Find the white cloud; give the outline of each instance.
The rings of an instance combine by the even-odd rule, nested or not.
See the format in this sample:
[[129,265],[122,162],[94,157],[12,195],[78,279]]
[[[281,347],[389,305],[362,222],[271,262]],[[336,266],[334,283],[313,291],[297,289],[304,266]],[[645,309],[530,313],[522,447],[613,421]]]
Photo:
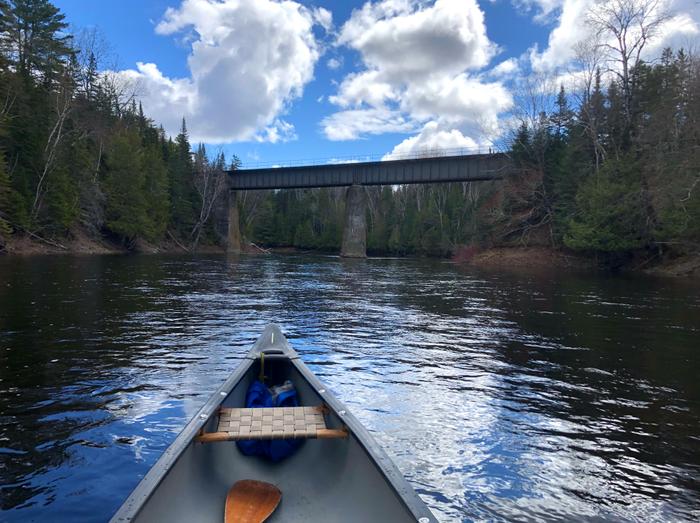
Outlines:
[[[575,57],[575,47],[578,42],[589,41],[593,38],[592,30],[585,22],[588,11],[596,4],[596,0],[528,0],[528,5],[537,7],[536,19],[557,12],[556,25],[549,35],[547,47],[541,52],[536,48],[531,49],[530,58],[532,67],[535,71],[551,72],[563,67],[567,67]],[[675,47],[686,45],[700,34],[700,5],[694,0],[660,0],[659,7],[675,15],[663,25],[657,37],[651,40],[647,46],[645,58],[656,58],[662,49],[667,46]]]
[[446,130],[442,130],[437,122],[431,121],[426,124],[418,135],[406,139],[400,143],[388,154],[384,156],[384,160],[398,159],[402,157],[411,156],[422,153],[434,155],[446,150],[465,149],[469,151],[478,151],[480,146],[472,139],[463,135],[458,129]]
[[437,77],[424,82],[412,84],[408,87],[402,100],[402,104],[416,119],[424,121],[436,116],[442,124],[468,131],[473,135],[493,138],[498,132],[498,115],[509,108],[512,102],[511,94],[500,82],[484,83],[465,74],[461,74],[454,77]]
[[389,81],[384,81],[382,73],[375,70],[371,70],[358,73],[352,73],[345,77],[339,87],[337,95],[328,97],[332,103],[344,108],[351,106],[360,106],[364,104],[374,107],[381,107],[388,101],[397,100],[399,96],[399,90],[394,87]]
[[408,119],[399,112],[380,108],[356,109],[338,112],[324,118],[321,124],[328,139],[333,140],[352,140],[360,138],[366,134],[380,134],[389,132],[402,133],[408,133],[416,130],[416,124]]
[[297,136],[293,125],[281,119],[276,119],[271,125],[267,126],[255,135],[255,140],[259,142],[269,142],[274,143],[295,140]]
[[551,14],[557,11],[561,6],[564,0],[512,0],[512,2],[515,6],[523,11],[535,11],[535,20],[541,22],[545,22]]
[[326,9],[321,7],[317,7],[312,10],[314,19],[326,32],[331,31],[333,27],[332,17],[332,13]]
[[336,70],[342,66],[342,58],[331,57],[327,62],[327,67],[332,70]]
[[341,27],[337,43],[358,51],[365,67],[360,71],[348,74],[341,83],[336,94],[328,99],[343,110],[324,119],[321,125],[327,137],[333,140],[355,139],[365,134],[377,134],[385,132],[411,132],[422,128],[421,134],[405,141],[400,146],[402,151],[411,146],[418,147],[444,138],[448,144],[470,144],[489,139],[498,131],[498,116],[512,105],[511,95],[500,82],[483,83],[471,74],[485,67],[498,49],[487,37],[484,16],[475,0],[437,0],[431,4],[417,0],[381,0],[367,3],[354,11],[348,21]]
[[468,69],[484,67],[496,51],[496,47],[487,37],[483,14],[475,0],[437,0],[432,6],[426,7],[416,1],[384,0],[376,3],[367,2],[360,10],[355,10],[350,18],[342,28],[338,40],[339,44],[349,46],[359,51],[368,67],[380,70],[393,81],[405,81],[428,74],[456,74]]
[[[173,106],[182,108],[181,112],[168,118],[169,129],[178,130],[183,115],[188,114],[192,111],[194,104],[194,95],[191,81],[187,79],[179,79],[173,80],[166,77],[161,73],[156,64],[137,62],[137,69],[117,72],[118,76],[136,86],[139,94],[146,94],[143,100],[145,105],[148,98],[150,103],[146,107],[149,114],[156,115],[167,114]],[[161,96],[155,96],[149,99],[150,92],[158,92]]]
[[328,29],[333,25],[330,12],[322,8],[309,9],[296,2],[287,0],[184,0],[178,8],[169,8],[155,30],[164,36],[188,32],[186,41],[191,41],[191,52],[188,58],[189,78],[172,79],[164,76],[155,64],[137,64],[137,69],[119,72],[122,76],[138,83],[141,98],[146,112],[157,121],[162,122],[169,133],[177,133],[182,117],[186,117],[193,140],[219,143],[242,140],[275,141],[292,139],[295,135],[292,125],[280,119],[292,101],[301,96],[305,85],[313,78],[314,67],[320,55],[319,45],[312,32],[316,24]]
[[489,73],[492,76],[498,78],[503,77],[507,77],[512,76],[518,72],[520,68],[517,58],[510,58],[501,62],[490,70]]

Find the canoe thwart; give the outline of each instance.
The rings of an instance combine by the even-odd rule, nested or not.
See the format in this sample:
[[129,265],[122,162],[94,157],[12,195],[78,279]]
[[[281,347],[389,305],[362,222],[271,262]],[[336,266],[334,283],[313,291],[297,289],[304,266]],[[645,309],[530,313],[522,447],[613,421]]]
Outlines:
[[346,429],[330,429],[326,426],[324,414],[328,412],[328,407],[322,406],[255,408],[220,408],[217,432],[203,433],[197,436],[197,441],[204,442],[246,440],[295,439],[322,439],[345,438],[349,435]]

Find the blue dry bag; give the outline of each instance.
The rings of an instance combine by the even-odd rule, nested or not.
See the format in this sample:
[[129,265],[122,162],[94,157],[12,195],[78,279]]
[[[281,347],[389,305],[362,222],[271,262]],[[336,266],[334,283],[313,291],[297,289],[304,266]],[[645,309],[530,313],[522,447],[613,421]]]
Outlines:
[[[284,384],[268,389],[260,380],[256,380],[249,386],[246,397],[246,408],[294,407],[298,406],[297,393],[291,381],[287,380]],[[293,454],[300,446],[303,440],[299,439],[292,439],[288,440],[243,440],[236,442],[239,449],[244,455],[265,457],[276,463]]]

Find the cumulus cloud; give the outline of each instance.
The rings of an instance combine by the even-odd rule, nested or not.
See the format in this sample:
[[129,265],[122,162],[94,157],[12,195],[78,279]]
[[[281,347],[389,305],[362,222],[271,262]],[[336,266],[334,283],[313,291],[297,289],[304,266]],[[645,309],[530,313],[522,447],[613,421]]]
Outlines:
[[418,135],[406,139],[397,145],[389,154],[385,155],[383,159],[390,160],[412,155],[419,151],[425,152],[428,154],[435,154],[447,150],[464,149],[475,152],[479,150],[479,145],[472,139],[463,135],[459,130],[455,129],[447,130],[441,129],[439,122],[431,121],[426,124]]
[[390,100],[397,100],[401,91],[389,80],[384,80],[381,72],[376,70],[370,70],[357,73],[352,73],[345,77],[340,86],[337,94],[328,98],[333,103],[344,108],[351,106],[360,106],[365,103],[370,106],[375,107],[380,107]]
[[155,30],[163,35],[184,34],[192,49],[188,57],[189,77],[173,79],[164,75],[155,64],[138,63],[136,69],[118,72],[121,76],[137,83],[144,108],[151,117],[163,123],[169,133],[176,133],[182,117],[186,118],[193,139],[214,143],[249,140],[276,142],[291,139],[295,136],[293,126],[281,118],[292,101],[301,96],[305,85],[313,78],[314,67],[321,53],[313,31],[315,26],[332,27],[331,13],[323,8],[309,9],[291,0],[184,0],[178,8],[168,8]]
[[339,112],[331,115],[323,119],[322,124],[325,134],[328,139],[337,141],[358,139],[367,134],[380,134],[389,132],[402,133],[414,132],[417,124],[399,112],[384,108],[370,108],[368,109],[356,109]]
[[431,4],[415,0],[382,0],[366,3],[359,9],[354,10],[350,18],[340,29],[337,43],[358,51],[365,68],[347,75],[339,85],[337,93],[328,99],[341,110],[323,120],[322,127],[326,136],[333,140],[355,139],[364,135],[386,132],[414,132],[420,129],[420,133],[397,146],[403,151],[411,147],[431,146],[444,140],[447,146],[470,146],[478,141],[489,141],[498,131],[498,116],[512,105],[511,95],[500,82],[482,83],[475,74],[486,67],[499,48],[487,38],[484,15],[475,0],[437,0]]
[[439,77],[411,85],[407,88],[402,104],[416,119],[425,120],[437,115],[441,123],[468,130],[471,134],[492,136],[498,133],[498,115],[504,110],[509,108],[511,103],[511,95],[500,82],[484,83],[465,74],[461,74],[451,78]]
[[421,8],[421,2],[385,0],[375,3],[368,2],[360,9],[355,11],[342,28],[338,40],[339,44],[349,46],[359,51],[368,67],[383,71],[385,75],[395,80],[410,80],[425,74],[454,73],[485,66],[497,49],[487,37],[483,13],[474,0],[437,0],[433,6]]

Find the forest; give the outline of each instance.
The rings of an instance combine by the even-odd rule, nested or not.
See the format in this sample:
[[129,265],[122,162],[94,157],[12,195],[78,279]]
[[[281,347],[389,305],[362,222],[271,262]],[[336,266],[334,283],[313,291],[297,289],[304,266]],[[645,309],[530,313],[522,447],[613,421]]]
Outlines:
[[[698,252],[700,237],[700,59],[690,51],[665,49],[654,60],[642,60],[642,51],[664,17],[626,18],[603,13],[591,20],[603,40],[631,25],[645,27],[645,37],[617,47],[594,42],[578,47],[576,82],[533,74],[516,85],[516,104],[499,148],[510,155],[514,169],[504,181],[455,184],[368,188],[368,252],[372,254],[449,256],[464,245],[478,247],[536,245],[577,252],[614,264],[633,257]],[[204,146],[190,144],[185,120],[179,134],[173,138],[145,115],[135,90],[110,73],[95,32],[70,33],[64,15],[47,0],[0,0],[0,253],[12,238],[25,237],[60,247],[66,239],[80,235],[104,239],[128,249],[171,242],[192,252],[204,244],[223,243],[221,224],[227,191],[225,170],[240,168],[239,158],[208,154]],[[314,189],[242,193],[239,197],[243,238],[261,246],[336,251],[340,248],[344,211],[344,189]]]
[[55,246],[61,246],[63,240],[79,233],[98,238],[105,238],[130,249],[142,241],[157,243],[168,237],[189,249],[194,249],[202,242],[216,242],[212,216],[216,201],[225,189],[224,167],[236,167],[238,161],[235,157],[228,162],[221,154],[210,159],[203,145],[191,148],[184,119],[180,133],[174,139],[166,135],[163,129],[146,117],[132,87],[104,71],[101,40],[93,30],[70,35],[64,15],[47,0],[0,0],[0,249],[11,235],[24,235]]

